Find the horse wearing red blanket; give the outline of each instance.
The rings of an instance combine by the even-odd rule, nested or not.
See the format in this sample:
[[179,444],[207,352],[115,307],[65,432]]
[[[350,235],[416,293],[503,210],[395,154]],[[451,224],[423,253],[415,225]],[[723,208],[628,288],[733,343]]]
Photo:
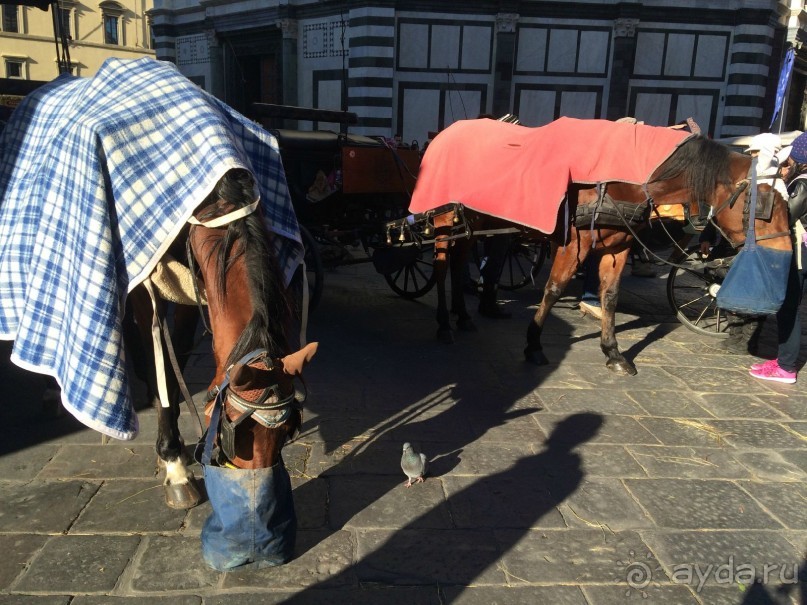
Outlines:
[[[652,205],[704,203],[713,207],[715,220],[729,240],[739,245],[744,241],[748,207],[751,159],[699,135],[661,127],[607,121],[562,118],[541,128],[531,128],[485,119],[458,122],[441,132],[427,148],[410,208],[413,213],[429,212],[451,202],[462,204],[471,232],[485,228],[492,220],[514,224],[553,242],[554,259],[541,304],[527,330],[526,360],[540,365],[548,363],[540,344],[543,325],[551,309],[592,248],[599,253],[600,295],[603,310],[601,344],[609,368],[621,374],[636,374],[636,367],[619,352],[614,327],[620,277],[636,231],[645,224]],[[453,239],[446,235],[456,217],[451,213],[435,214],[435,271],[438,287],[438,335],[450,340],[451,330],[444,282],[450,266],[452,278],[452,312],[457,315],[460,329],[475,330],[461,293],[462,268],[467,259],[471,239]],[[780,250],[791,250],[785,203],[767,184],[757,188],[773,202],[767,219],[757,218],[757,234],[762,246]]]

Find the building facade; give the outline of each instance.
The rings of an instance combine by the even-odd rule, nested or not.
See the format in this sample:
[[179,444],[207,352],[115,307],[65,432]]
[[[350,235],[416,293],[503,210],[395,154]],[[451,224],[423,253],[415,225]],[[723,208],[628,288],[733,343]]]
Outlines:
[[[257,102],[355,112],[360,119],[350,132],[387,136],[400,135],[405,142],[420,141],[458,119],[515,113],[525,125],[538,126],[562,116],[615,119],[629,114],[654,125],[670,125],[692,116],[711,137],[728,137],[769,130],[782,58],[788,46],[801,47],[797,38],[804,16],[803,0],[470,0],[460,1],[384,0],[156,0],[152,13],[157,57],[175,62],[183,73],[248,116]],[[804,66],[799,58],[781,129],[803,128]],[[309,121],[296,124],[301,128],[333,128],[337,125]]]
[[0,3],[0,95],[15,88],[24,90],[54,79],[60,72],[58,57],[60,50],[55,40],[54,10],[58,11],[55,16],[64,31],[71,71],[76,76],[92,76],[107,57],[133,58],[155,57],[150,26],[145,14],[153,7],[153,0],[106,0],[96,1],[60,0],[43,10],[34,6]]

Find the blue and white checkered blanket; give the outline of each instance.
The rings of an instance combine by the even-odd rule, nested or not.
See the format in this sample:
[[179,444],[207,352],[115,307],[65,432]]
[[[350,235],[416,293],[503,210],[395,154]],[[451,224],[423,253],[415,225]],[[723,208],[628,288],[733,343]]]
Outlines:
[[139,431],[125,370],[121,325],[126,294],[149,274],[192,213],[228,169],[241,166],[255,175],[269,229],[276,234],[278,256],[288,281],[302,259],[302,245],[276,142],[271,135],[186,79],[170,64],[147,59],[132,61],[109,59],[92,79],[64,75],[30,94],[16,110],[0,137],[0,339],[15,341],[11,360],[20,367],[54,376],[62,388],[62,404],[86,425],[118,439],[133,439]]

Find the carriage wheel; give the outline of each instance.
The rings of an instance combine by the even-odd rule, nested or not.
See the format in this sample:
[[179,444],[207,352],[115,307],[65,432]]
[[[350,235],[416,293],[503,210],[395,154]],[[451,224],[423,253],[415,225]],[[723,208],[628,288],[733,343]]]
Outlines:
[[[716,296],[723,278],[716,274],[714,270],[699,263],[692,262],[692,268],[672,267],[667,279],[667,292],[668,300],[679,321],[687,328],[697,333],[719,338],[728,338],[728,317],[726,312],[716,306]],[[688,260],[681,263],[686,267]],[[688,252],[692,252],[698,248],[693,248]]]
[[546,257],[547,248],[546,243],[526,240],[515,238],[505,258],[499,282],[499,287],[504,290],[515,290],[534,283],[534,278],[540,270]]
[[411,300],[421,297],[430,291],[436,284],[433,263],[434,249],[433,245],[424,245],[420,250],[418,257],[412,262],[406,265],[400,270],[384,275],[385,279],[392,290],[402,297]]
[[308,229],[301,225],[299,225],[304,249],[304,260],[306,267],[306,273],[308,282],[309,298],[309,313],[312,313],[320,301],[322,295],[324,284],[324,271],[322,261],[316,241]]

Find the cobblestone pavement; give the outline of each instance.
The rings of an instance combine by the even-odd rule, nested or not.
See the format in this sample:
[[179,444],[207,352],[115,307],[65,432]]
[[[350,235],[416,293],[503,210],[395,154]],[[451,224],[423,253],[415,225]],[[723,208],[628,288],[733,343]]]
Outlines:
[[[433,292],[415,303],[396,297],[370,265],[355,265],[328,272],[323,301],[311,320],[309,338],[322,344],[307,372],[306,420],[300,440],[285,449],[300,525],[296,560],[280,568],[220,574],[204,567],[198,536],[210,504],[182,513],[165,507],[153,450],[155,415],[147,406],[141,413],[142,435],[132,442],[108,442],[66,417],[47,417],[38,402],[43,380],[10,367],[3,348],[0,469],[0,603],[84,605],[114,603],[192,605],[301,603],[356,604],[606,604],[628,602],[684,604],[807,603],[803,578],[807,535],[807,374],[796,385],[762,384],[746,374],[753,357],[722,354],[713,338],[697,335],[676,322],[666,302],[665,279],[624,276],[617,322],[620,347],[638,365],[637,377],[616,376],[607,370],[599,346],[599,325],[575,310],[578,279],[550,316],[544,338],[551,365],[539,368],[523,363],[524,331],[540,295],[536,286],[504,294],[512,320],[477,319],[477,333],[460,333],[454,346],[437,343]],[[431,472],[425,482],[406,489],[399,462],[405,440],[429,455]],[[188,372],[194,392],[203,392],[212,370],[210,355],[198,354]],[[761,353],[772,354],[773,321],[767,323]],[[195,431],[183,415],[183,432],[191,440]],[[756,575],[763,583],[743,588]]]

